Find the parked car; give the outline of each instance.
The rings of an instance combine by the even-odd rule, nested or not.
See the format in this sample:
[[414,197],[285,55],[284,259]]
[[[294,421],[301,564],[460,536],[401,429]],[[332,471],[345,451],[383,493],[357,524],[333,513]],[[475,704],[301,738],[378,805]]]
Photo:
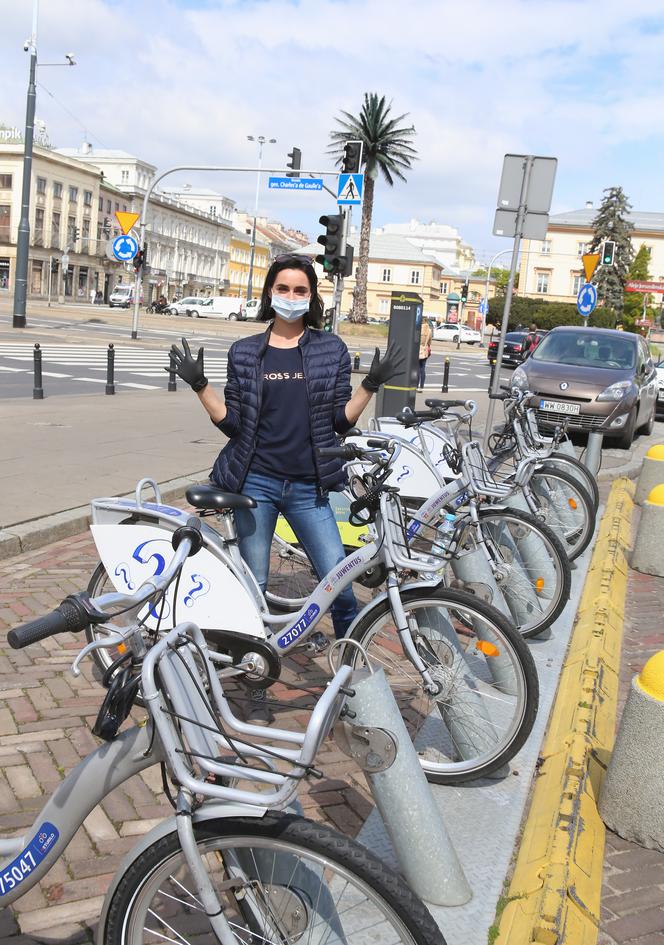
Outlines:
[[232,297],[218,296],[208,298],[200,299],[197,304],[193,304],[187,309],[186,314],[192,317],[212,317],[225,318],[231,320],[241,320],[243,317],[243,305],[240,299]]
[[[109,298],[109,308],[117,307],[128,308],[134,303],[134,286],[127,284],[116,285]],[[143,302],[142,292],[141,294],[140,301]]]
[[479,332],[463,324],[446,322],[439,325],[434,329],[433,336],[434,340],[445,341],[451,341],[455,343],[459,341],[473,345],[481,342],[481,336]]
[[172,302],[168,309],[168,313],[175,316],[180,315],[188,315],[194,306],[200,306],[205,300],[200,297],[186,297],[173,303]]
[[[521,363],[527,355],[524,351],[523,343],[526,336],[530,332],[523,330],[506,332],[502,360],[503,364],[510,364],[517,365]],[[487,352],[488,362],[496,361],[498,346],[498,339],[489,342]],[[535,333],[540,337],[540,344],[542,339],[548,332],[539,330]]]
[[657,376],[658,392],[656,410],[657,415],[664,414],[664,359],[661,359],[655,366]]
[[243,320],[255,320],[257,317],[260,304],[260,298],[252,299],[245,304],[242,316]]
[[608,329],[561,326],[551,330],[530,356],[513,372],[511,384],[532,392],[531,405],[536,408],[538,419],[544,426],[554,426],[564,418],[568,420],[570,429],[600,432],[617,440],[620,447],[629,448],[638,429],[650,434],[654,426],[658,395],[657,373],[646,342],[642,337],[626,332]]

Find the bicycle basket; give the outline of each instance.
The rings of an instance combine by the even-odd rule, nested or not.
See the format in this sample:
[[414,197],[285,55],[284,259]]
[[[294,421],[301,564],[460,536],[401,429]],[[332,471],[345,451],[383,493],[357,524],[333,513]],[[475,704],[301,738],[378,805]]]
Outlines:
[[314,708],[305,732],[259,727],[241,721],[231,711],[203,634],[194,623],[182,623],[156,643],[144,660],[142,675],[143,692],[163,748],[167,766],[177,784],[193,793],[228,801],[278,808],[285,808],[296,794],[298,781],[309,773],[317,773],[313,767],[316,755],[324,739],[340,715],[346,696],[344,692],[352,671],[348,666],[341,667],[322,694]]
[[507,477],[502,481],[490,472],[480,446],[479,442],[469,442],[462,447],[463,459],[463,469],[468,478],[470,485],[476,494],[480,494],[498,498],[505,498],[511,493],[513,488],[511,483],[507,481]]

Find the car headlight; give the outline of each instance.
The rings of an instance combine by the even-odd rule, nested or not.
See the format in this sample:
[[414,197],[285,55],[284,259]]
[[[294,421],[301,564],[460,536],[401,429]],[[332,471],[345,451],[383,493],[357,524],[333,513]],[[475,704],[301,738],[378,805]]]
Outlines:
[[516,387],[522,390],[526,390],[528,387],[528,380],[526,372],[521,367],[517,367],[513,373],[511,380],[511,386]]
[[633,386],[631,381],[626,380],[617,382],[604,389],[597,397],[597,402],[606,401],[618,401],[622,400]]

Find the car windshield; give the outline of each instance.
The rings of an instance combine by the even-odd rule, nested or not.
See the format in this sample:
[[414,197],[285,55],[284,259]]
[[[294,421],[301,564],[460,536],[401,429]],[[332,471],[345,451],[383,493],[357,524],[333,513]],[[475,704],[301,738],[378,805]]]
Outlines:
[[631,339],[594,333],[553,332],[542,340],[531,356],[535,361],[545,361],[587,367],[629,369],[633,368],[635,363],[635,346]]

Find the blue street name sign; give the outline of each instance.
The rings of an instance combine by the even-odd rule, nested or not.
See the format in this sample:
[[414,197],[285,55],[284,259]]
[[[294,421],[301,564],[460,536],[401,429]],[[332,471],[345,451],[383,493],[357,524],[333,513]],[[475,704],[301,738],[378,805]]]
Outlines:
[[588,318],[597,305],[597,291],[595,286],[590,283],[585,283],[579,291],[577,298],[577,309],[583,318]]
[[478,311],[480,315],[484,315],[488,314],[489,307],[487,299],[482,299],[479,304]]
[[338,205],[360,205],[362,201],[364,174],[340,174],[338,181]]
[[323,187],[323,180],[318,178],[309,178],[269,177],[268,184],[269,189],[309,191],[320,191]]
[[136,239],[129,235],[120,235],[113,240],[112,248],[113,254],[118,261],[128,261],[134,258],[138,251],[138,243]]

